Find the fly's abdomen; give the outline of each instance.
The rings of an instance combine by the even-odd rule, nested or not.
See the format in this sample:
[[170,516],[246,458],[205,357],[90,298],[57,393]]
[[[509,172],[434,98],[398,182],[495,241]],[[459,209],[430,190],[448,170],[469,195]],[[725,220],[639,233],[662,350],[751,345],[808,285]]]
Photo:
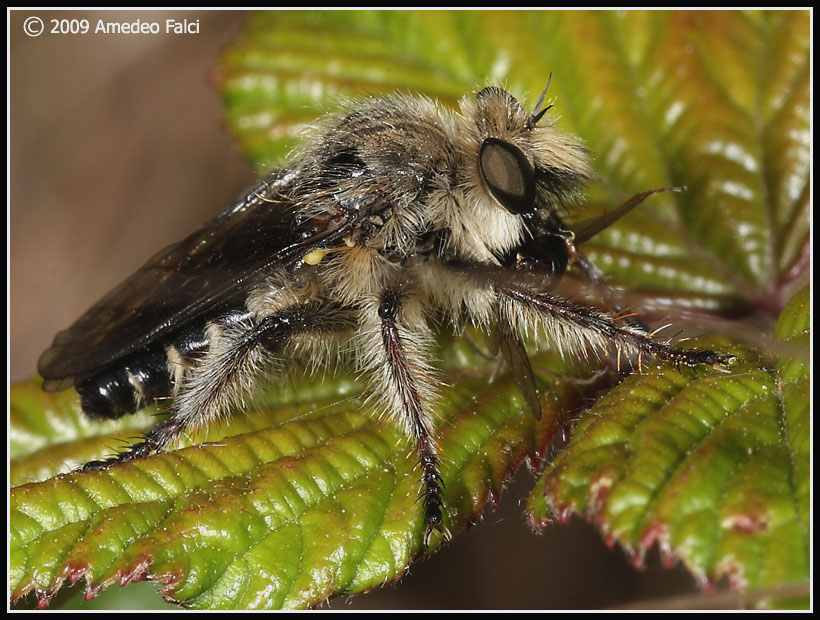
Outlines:
[[186,369],[194,366],[197,360],[208,348],[208,341],[205,335],[207,323],[200,322],[197,326],[179,330],[163,342],[153,344],[110,365],[103,370],[78,384],[76,388],[81,398],[81,406],[85,413],[96,418],[118,418],[128,413],[133,413],[157,401],[168,399],[174,393],[175,383],[183,377]]
[[133,355],[107,368],[100,373],[80,383],[76,389],[81,398],[81,406],[85,413],[96,418],[118,418],[127,413],[132,413],[159,399],[170,396],[172,387],[165,348],[154,346],[148,349]]

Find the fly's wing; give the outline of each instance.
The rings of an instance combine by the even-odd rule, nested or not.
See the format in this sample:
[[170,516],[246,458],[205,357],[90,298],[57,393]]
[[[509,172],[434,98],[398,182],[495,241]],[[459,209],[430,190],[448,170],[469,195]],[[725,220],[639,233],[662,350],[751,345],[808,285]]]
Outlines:
[[38,370],[45,380],[44,390],[58,391],[75,385],[112,362],[141,348],[190,321],[212,315],[221,308],[243,307],[249,290],[278,268],[286,265],[303,256],[310,248],[333,243],[345,235],[351,226],[345,219],[299,222],[295,203],[276,191],[276,178],[272,177],[235,205],[183,240],[160,251],[135,273],[109,293],[66,330],[57,334],[51,347],[40,356]]
[[500,351],[502,357],[507,364],[513,377],[526,400],[531,411],[535,418],[541,420],[542,410],[535,381],[534,375],[527,351],[520,338],[512,332],[510,326],[504,323],[498,322],[490,328],[487,338],[487,342],[490,353],[494,355]]

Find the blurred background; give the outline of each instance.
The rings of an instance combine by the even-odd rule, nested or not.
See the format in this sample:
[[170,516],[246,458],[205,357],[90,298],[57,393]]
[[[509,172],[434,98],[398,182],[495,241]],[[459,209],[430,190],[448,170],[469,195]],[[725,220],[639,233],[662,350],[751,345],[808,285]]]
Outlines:
[[[218,57],[239,31],[246,16],[244,12],[36,12],[47,23],[50,18],[128,21],[199,20],[199,34],[171,35],[24,35],[23,23],[33,12],[21,11],[10,14],[10,172],[9,239],[10,379],[24,379],[35,373],[37,358],[56,334],[160,248],[178,240],[238,198],[256,179],[250,165],[241,157],[223,123],[220,101],[212,82]],[[532,486],[532,475],[521,470],[502,500],[499,510],[486,513],[485,521],[427,560],[417,563],[398,585],[369,594],[329,602],[334,609],[511,608],[594,608],[666,604],[660,600],[670,597],[673,605],[692,606],[698,598],[682,603],[680,598],[700,591],[683,567],[663,568],[656,552],[651,553],[645,570],[636,572],[620,549],[608,549],[595,529],[580,520],[551,527],[542,535],[531,534],[518,502]],[[163,606],[154,584],[138,584],[122,589],[112,586],[90,605],[100,608]],[[76,588],[68,589],[54,603],[89,609]]]
[[217,56],[239,31],[243,13],[63,12],[37,12],[47,25],[52,17],[64,18],[159,21],[169,18],[200,20],[200,35],[54,35],[47,32],[35,38],[24,35],[22,25],[31,12],[15,12],[11,19],[10,96],[10,247],[11,379],[28,378],[36,369],[37,358],[58,331],[68,326],[98,298],[145,262],[156,250],[178,240],[231,203],[255,179],[250,166],[243,161],[223,127],[220,100],[211,83]]

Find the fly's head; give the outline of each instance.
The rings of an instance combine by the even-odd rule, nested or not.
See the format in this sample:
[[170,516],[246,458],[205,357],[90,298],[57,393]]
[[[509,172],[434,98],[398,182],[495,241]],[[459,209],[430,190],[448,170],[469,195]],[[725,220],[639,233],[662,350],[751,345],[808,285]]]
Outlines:
[[494,262],[504,262],[511,252],[542,232],[552,211],[559,205],[576,200],[591,172],[587,154],[578,138],[561,131],[544,115],[550,106],[542,107],[543,95],[534,112],[527,112],[514,97],[500,87],[488,87],[479,91],[476,96],[462,99],[460,111],[459,156],[463,172],[460,184],[463,193],[459,208],[464,227],[469,229],[470,235],[454,235],[454,243],[474,243],[473,255]]

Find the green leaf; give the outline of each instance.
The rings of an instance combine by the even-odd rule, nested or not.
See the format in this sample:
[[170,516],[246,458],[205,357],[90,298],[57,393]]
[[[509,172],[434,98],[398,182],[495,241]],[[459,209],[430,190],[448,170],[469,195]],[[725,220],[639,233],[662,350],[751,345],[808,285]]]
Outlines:
[[744,361],[723,376],[707,371],[650,370],[630,377],[597,402],[574,430],[572,442],[543,472],[529,500],[528,511],[534,524],[545,525],[553,519],[565,520],[575,512],[596,523],[611,543],[617,542],[640,561],[648,549],[657,542],[671,563],[679,558],[706,584],[727,575],[738,589],[767,592],[756,604],[779,606],[777,591],[808,582],[810,565],[809,524],[809,295],[806,287],[784,309],[775,332],[785,353],[777,355],[749,347],[734,347],[717,340],[698,343],[732,352]]
[[42,391],[40,381],[14,384],[10,396],[9,441],[10,481],[13,486],[44,480],[59,473],[82,465],[110,446],[125,445],[154,424],[154,409],[147,409],[115,421],[92,420],[82,413],[76,394],[73,390],[50,395]]
[[[414,558],[438,547],[439,539],[426,549],[415,453],[391,423],[382,422],[357,399],[362,386],[344,373],[318,381],[308,376],[265,394],[251,414],[234,416],[228,424],[188,438],[190,446],[98,472],[64,473],[44,481],[17,486],[11,491],[11,577],[12,601],[34,590],[44,605],[65,580],[86,579],[88,597],[111,584],[149,579],[160,582],[166,599],[201,608],[287,608],[317,605],[334,594],[363,592],[400,577]],[[537,458],[559,415],[576,395],[570,383],[562,386],[557,378],[567,367],[544,353],[534,359],[545,412],[538,425],[525,409],[514,382],[507,376],[488,382],[495,365],[479,357],[468,347],[454,345],[446,349],[439,438],[451,530],[456,533],[474,520],[525,456]],[[12,430],[22,428],[21,418],[53,435],[48,424],[74,424],[77,405],[75,397],[40,395],[52,405],[29,407],[35,383],[12,386]],[[126,428],[100,424],[96,454],[87,453],[88,436],[74,436],[51,446],[62,454],[76,449],[85,459],[103,456]],[[27,461],[44,462],[44,451],[24,453],[12,460],[12,476],[34,469]]]

